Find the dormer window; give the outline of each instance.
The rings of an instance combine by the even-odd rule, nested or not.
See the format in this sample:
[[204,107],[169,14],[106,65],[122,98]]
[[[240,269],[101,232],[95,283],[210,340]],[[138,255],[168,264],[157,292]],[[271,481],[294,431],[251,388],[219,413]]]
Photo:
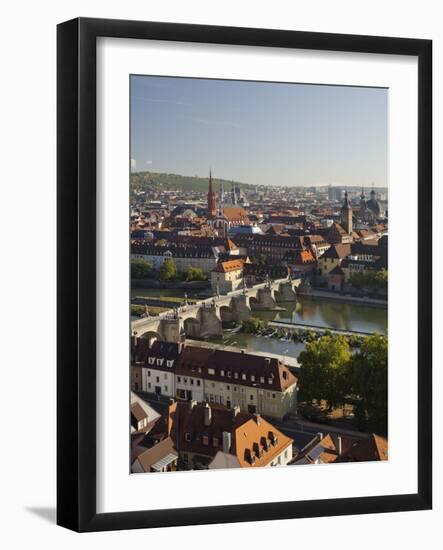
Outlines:
[[203,445],[207,446],[209,443],[209,439],[207,435],[203,435],[202,440]]
[[238,376],[238,372],[234,372],[234,378],[237,379],[238,379],[239,375]]
[[263,383],[264,383],[265,379],[264,381],[264,377],[260,377],[260,382]]
[[173,360],[167,360],[167,365],[168,367],[172,367],[174,362]]
[[160,366],[162,365],[164,360],[162,358],[158,358],[157,361],[157,365]]
[[148,363],[152,365],[153,364],[155,363],[155,357],[149,357],[148,359]]
[[209,375],[213,375],[215,374],[215,370],[212,368],[208,368],[208,373]]
[[242,375],[242,379],[245,380],[246,380],[246,375],[244,372]]
[[253,375],[251,375],[251,381],[254,382],[255,382],[255,376]]
[[224,376],[224,370],[221,370],[220,373],[221,376]]
[[188,442],[192,441],[191,440],[191,435],[188,431],[186,434],[185,432],[185,440]]

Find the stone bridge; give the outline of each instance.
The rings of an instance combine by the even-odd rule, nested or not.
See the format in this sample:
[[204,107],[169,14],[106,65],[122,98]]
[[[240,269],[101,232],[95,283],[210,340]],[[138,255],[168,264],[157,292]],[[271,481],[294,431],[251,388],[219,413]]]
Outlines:
[[271,311],[277,308],[277,303],[292,302],[296,300],[296,289],[302,280],[280,279],[231,292],[226,295],[218,295],[200,301],[194,304],[172,309],[153,317],[144,317],[131,322],[131,334],[153,340],[157,339],[170,342],[180,341],[184,336],[191,338],[202,338],[222,335],[222,322],[247,320],[254,311]]

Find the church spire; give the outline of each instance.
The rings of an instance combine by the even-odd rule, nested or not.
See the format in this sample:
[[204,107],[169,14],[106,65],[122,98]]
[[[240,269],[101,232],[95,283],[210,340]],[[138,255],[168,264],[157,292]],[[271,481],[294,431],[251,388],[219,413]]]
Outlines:
[[340,222],[342,226],[349,235],[351,235],[353,231],[352,209],[349,204],[348,199],[348,193],[346,189],[344,197],[344,202],[340,212]]
[[212,172],[210,168],[209,175],[209,181],[207,198],[208,208],[208,217],[214,217],[216,214],[216,194],[213,189],[212,182]]

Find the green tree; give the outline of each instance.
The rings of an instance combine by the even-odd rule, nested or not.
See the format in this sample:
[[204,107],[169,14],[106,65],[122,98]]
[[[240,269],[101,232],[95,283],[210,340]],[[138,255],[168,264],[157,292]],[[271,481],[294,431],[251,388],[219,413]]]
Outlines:
[[145,260],[132,260],[130,263],[131,278],[136,279],[148,278],[148,277],[152,276],[153,270],[152,264]]
[[178,274],[176,266],[174,262],[170,257],[163,262],[158,272],[160,280],[165,281],[173,280],[177,278]]
[[369,270],[367,271],[362,271],[355,273],[351,275],[350,280],[351,284],[356,288],[363,289],[367,289],[371,291],[383,290],[387,290],[388,278],[388,274],[387,270]]
[[319,400],[326,400],[330,409],[344,402],[346,391],[346,369],[351,357],[348,343],[345,337],[324,336],[318,340],[307,343],[306,348],[299,356],[298,360],[301,366],[300,375],[300,383],[303,401]]
[[350,391],[358,401],[354,413],[361,429],[367,430],[369,429],[383,434],[387,434],[387,412],[388,374],[387,365],[388,339],[384,336],[376,334],[365,338],[358,353],[354,355],[348,366],[348,372],[347,379]]
[[200,268],[189,266],[186,272],[186,281],[205,281],[206,277],[202,269]]

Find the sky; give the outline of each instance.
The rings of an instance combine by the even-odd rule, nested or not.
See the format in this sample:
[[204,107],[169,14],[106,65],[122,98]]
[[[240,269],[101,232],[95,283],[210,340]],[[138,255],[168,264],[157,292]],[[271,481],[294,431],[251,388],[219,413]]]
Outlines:
[[131,76],[131,170],[139,171],[165,172],[191,176],[207,176],[211,167],[214,177],[261,185],[277,185],[300,186],[331,185],[387,186],[387,123],[388,89],[183,78],[138,76]]

